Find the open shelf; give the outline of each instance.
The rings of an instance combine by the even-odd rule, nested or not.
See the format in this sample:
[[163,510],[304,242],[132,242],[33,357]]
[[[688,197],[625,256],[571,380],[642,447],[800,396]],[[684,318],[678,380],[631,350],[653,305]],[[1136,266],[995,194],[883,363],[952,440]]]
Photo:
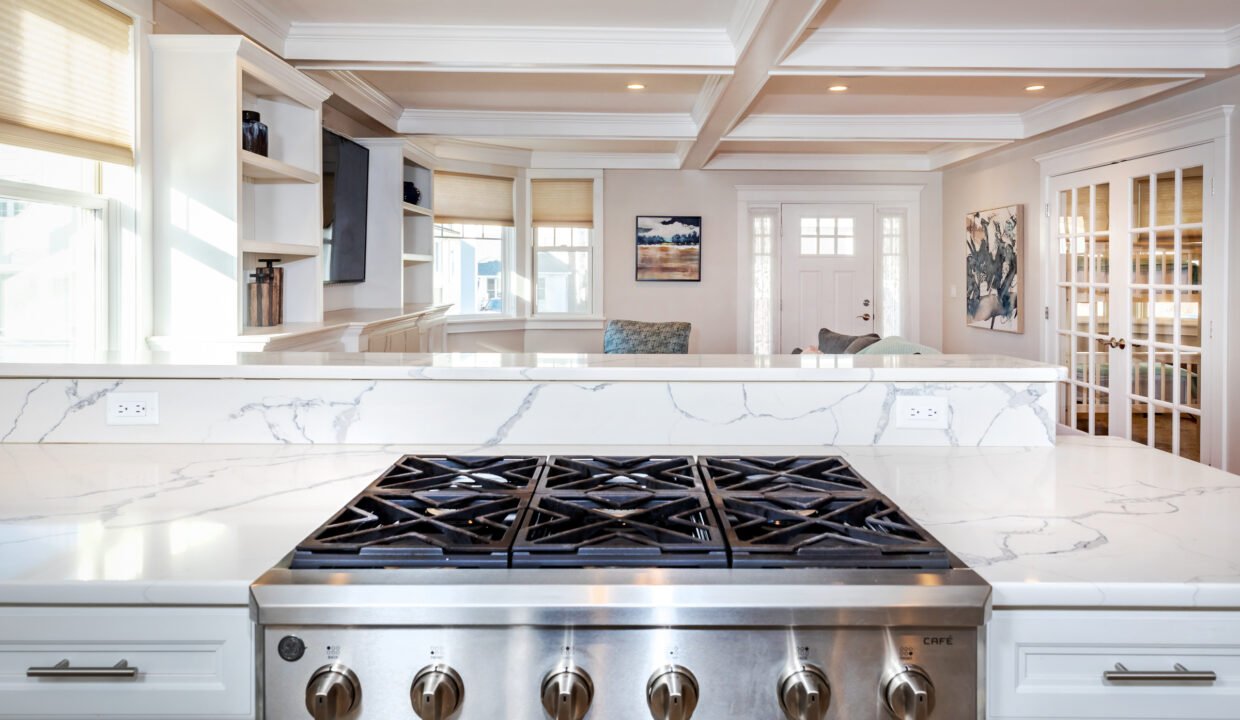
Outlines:
[[409,253],[404,253],[402,256],[404,266],[433,262],[433,256],[429,254]]
[[277,257],[313,257],[321,254],[321,246],[315,246],[290,243],[268,242],[242,240],[241,245],[242,252],[260,254]]
[[401,204],[405,216],[419,215],[422,216],[432,216],[433,214],[431,209],[421,206],[405,202]]
[[247,181],[258,183],[299,183],[314,184],[320,181],[320,174],[245,150],[241,150],[242,174]]

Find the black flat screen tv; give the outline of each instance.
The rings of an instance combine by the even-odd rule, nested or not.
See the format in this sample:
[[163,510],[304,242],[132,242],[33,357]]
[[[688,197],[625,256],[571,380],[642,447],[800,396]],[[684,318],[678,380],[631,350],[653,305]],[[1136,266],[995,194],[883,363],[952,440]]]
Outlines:
[[325,283],[356,283],[366,281],[368,175],[369,151],[358,143],[324,129],[322,151],[323,167],[322,180],[323,202],[323,259]]

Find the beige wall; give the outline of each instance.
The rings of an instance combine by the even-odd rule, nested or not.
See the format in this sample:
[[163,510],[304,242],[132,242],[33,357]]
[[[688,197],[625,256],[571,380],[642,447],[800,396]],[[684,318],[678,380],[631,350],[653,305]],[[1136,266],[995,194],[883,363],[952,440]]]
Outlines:
[[[608,318],[652,321],[679,320],[692,322],[691,353],[736,353],[738,346],[738,298],[737,185],[923,185],[920,276],[924,301],[919,303],[922,342],[936,346],[940,343],[941,313],[940,300],[941,205],[940,176],[936,173],[625,170],[614,170],[605,172],[605,281],[604,315]],[[635,218],[639,215],[699,215],[703,216],[702,277],[701,283],[635,281]]]

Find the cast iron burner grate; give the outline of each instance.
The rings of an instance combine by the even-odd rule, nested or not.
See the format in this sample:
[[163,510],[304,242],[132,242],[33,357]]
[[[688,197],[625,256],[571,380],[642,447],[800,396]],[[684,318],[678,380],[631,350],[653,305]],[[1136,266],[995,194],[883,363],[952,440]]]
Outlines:
[[708,487],[714,493],[764,492],[786,488],[809,493],[860,492],[873,493],[878,492],[859,476],[853,468],[841,458],[832,456],[816,457],[799,456],[795,457],[702,457],[699,462]]
[[820,567],[849,568],[948,569],[951,565],[946,550],[900,512],[882,494],[808,494],[795,492],[785,487],[758,494],[719,494],[714,497],[732,555],[732,567]]
[[484,493],[467,490],[436,489],[401,494],[389,493],[359,496],[297,548],[292,561],[292,568],[453,567],[507,567],[508,551],[516,532],[517,523],[529,500],[529,495],[512,493]]
[[533,493],[543,462],[539,457],[464,457],[442,456],[406,456],[389,469],[369,490],[374,492],[433,491],[469,489],[490,492],[512,492]]
[[539,485],[539,492],[568,493],[590,493],[598,491],[629,490],[643,491],[651,494],[670,493],[682,494],[686,492],[704,493],[705,489],[699,477],[697,465],[691,457],[551,457],[546,466],[546,471]]
[[706,495],[698,493],[652,495],[643,489],[595,491],[588,494],[542,494],[534,497],[513,546],[513,567],[727,567],[726,547]]

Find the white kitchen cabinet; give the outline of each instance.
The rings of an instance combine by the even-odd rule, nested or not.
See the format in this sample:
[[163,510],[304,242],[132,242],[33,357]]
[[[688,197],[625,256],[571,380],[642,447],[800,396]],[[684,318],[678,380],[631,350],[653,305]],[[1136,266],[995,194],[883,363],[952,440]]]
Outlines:
[[[1240,612],[1186,611],[1054,611],[996,611],[988,627],[988,717],[996,719],[1019,719],[1232,720],[1240,717]],[[1213,681],[1180,681],[1136,682],[1104,679],[1103,672],[1115,670],[1118,663],[1129,671],[1173,672],[1177,664],[1190,671],[1213,671],[1218,677]]]
[[[253,628],[247,607],[0,607],[0,717],[5,718],[229,718],[253,718],[255,705]],[[123,660],[137,672],[130,678],[29,677],[29,669],[53,667],[67,660],[70,668],[112,668]]]

